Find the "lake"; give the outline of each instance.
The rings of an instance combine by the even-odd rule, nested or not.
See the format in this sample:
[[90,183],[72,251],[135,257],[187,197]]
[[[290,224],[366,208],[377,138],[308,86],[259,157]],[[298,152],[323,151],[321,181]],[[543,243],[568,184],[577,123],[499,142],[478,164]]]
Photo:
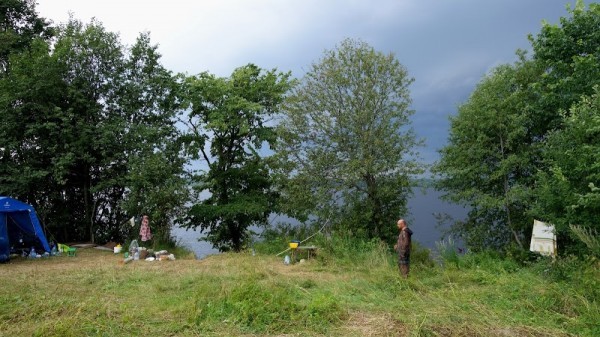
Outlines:
[[[408,201],[409,214],[405,216],[409,226],[414,231],[413,240],[430,249],[435,249],[435,243],[443,238],[444,233],[448,228],[444,226],[439,226],[435,216],[436,213],[444,213],[457,220],[461,220],[466,217],[468,210],[464,207],[441,200],[442,193],[432,188],[425,189],[415,189],[414,194]],[[199,230],[187,230],[180,228],[173,228],[172,233],[179,245],[186,247],[194,252],[196,257],[200,259],[212,254],[217,254],[218,250],[212,248],[210,243],[197,240],[203,236]],[[394,225],[395,220],[391,220],[389,224]]]

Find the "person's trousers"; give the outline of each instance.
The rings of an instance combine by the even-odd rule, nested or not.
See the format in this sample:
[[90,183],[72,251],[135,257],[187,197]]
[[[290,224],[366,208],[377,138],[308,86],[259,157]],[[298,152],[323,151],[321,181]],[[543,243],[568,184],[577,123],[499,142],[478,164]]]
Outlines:
[[399,268],[401,275],[405,278],[407,278],[409,273],[409,264],[399,264]]

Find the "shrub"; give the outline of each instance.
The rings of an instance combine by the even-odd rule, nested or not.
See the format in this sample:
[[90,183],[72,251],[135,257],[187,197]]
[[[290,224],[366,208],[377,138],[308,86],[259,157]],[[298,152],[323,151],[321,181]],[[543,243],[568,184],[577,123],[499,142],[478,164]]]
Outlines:
[[431,254],[431,250],[423,246],[419,243],[413,240],[411,250],[411,264],[418,264],[427,267],[434,267],[434,263]]
[[528,250],[523,248],[516,245],[510,245],[506,250],[506,257],[511,260],[522,266],[533,263],[539,261],[543,259],[550,259],[550,257],[543,256],[539,253]]

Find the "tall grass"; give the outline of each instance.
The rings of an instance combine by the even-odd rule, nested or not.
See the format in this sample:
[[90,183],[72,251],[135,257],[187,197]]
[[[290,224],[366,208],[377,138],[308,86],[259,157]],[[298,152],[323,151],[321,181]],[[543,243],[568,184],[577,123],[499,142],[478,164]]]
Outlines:
[[456,244],[450,235],[446,240],[443,240],[436,242],[436,246],[439,257],[440,263],[447,265],[451,265],[459,269],[459,263],[460,261],[458,253],[458,249]]
[[317,258],[286,266],[281,259],[271,254],[220,254],[201,260],[179,258],[175,261],[150,262],[140,261],[122,264],[122,256],[91,249],[78,250],[77,256],[34,260],[16,259],[0,267],[0,336],[365,336],[599,336],[600,300],[600,265],[596,259],[544,260],[524,266],[491,253],[458,255],[460,268],[419,263],[412,264],[410,277],[406,280],[399,277],[394,254],[387,245],[374,241],[358,242],[349,236],[323,237],[311,243],[320,246]]
[[570,229],[575,236],[586,245],[589,250],[589,252],[597,258],[600,258],[600,237],[596,231],[590,228],[586,228],[581,226],[574,225],[570,225]]

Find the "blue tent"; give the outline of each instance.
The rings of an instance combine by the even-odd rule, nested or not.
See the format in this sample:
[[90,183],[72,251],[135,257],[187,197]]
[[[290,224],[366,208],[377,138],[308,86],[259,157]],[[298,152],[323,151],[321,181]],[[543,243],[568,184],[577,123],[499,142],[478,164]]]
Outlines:
[[27,204],[12,198],[0,196],[0,262],[5,262],[9,260],[11,250],[25,249],[29,250],[31,247],[35,247],[36,251],[41,253],[42,251],[50,252],[50,248],[40,224],[39,220],[33,207]]

